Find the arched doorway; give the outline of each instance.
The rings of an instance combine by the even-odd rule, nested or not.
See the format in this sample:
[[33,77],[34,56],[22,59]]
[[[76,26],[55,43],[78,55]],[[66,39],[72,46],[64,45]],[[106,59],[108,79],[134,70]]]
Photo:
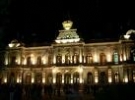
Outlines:
[[117,71],[114,75],[114,82],[117,83],[119,82],[119,73]]
[[93,76],[91,72],[88,72],[87,75],[87,84],[93,84]]
[[25,78],[25,84],[31,84],[31,73],[26,73]]
[[62,74],[61,73],[57,73],[56,76],[56,84],[58,85],[62,84]]
[[9,83],[11,84],[15,84],[16,83],[15,76],[15,75],[12,71],[9,75]]
[[77,72],[76,71],[73,75],[73,84],[79,84],[79,73]]
[[0,85],[1,85],[3,77],[3,75],[0,71]]
[[35,83],[37,84],[41,84],[42,82],[42,73],[35,73]]
[[65,73],[64,76],[64,84],[70,84],[71,82],[71,74],[69,73]]
[[105,72],[100,72],[99,81],[101,84],[106,84],[107,80],[107,77]]
[[47,82],[48,84],[52,84],[53,82],[53,78],[51,73],[49,73],[47,78]]

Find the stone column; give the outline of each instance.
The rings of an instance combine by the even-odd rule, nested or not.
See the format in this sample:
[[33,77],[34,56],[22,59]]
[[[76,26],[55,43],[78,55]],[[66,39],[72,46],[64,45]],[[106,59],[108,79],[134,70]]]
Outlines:
[[96,68],[94,71],[94,82],[97,84],[99,82],[98,71]]
[[46,73],[42,72],[42,84],[45,84],[45,74]]
[[54,52],[53,55],[53,64],[56,64],[56,58],[55,51],[52,52]]
[[83,73],[83,69],[81,65],[79,73],[80,79],[79,81],[81,85],[83,82],[83,78],[82,80]]
[[108,83],[112,83],[112,69],[108,69]]
[[7,79],[8,81],[7,76],[7,72],[5,70],[3,73],[4,78],[3,76],[3,83],[7,83]]
[[31,72],[31,83],[34,83],[35,81],[34,72]]
[[79,63],[82,63],[82,47],[80,47],[79,50]]
[[53,80],[52,81],[54,85],[56,82],[56,68],[54,66],[52,69],[52,78]]
[[80,84],[84,83],[83,82],[82,73],[80,73]]
[[73,73],[71,73],[71,84],[73,84]]
[[64,84],[64,73],[62,73],[62,84]]

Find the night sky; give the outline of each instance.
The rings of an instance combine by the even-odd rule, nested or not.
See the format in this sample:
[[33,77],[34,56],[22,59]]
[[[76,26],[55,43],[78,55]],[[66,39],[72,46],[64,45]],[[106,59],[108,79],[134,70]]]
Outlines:
[[5,6],[7,14],[5,13],[1,13],[2,16],[0,17],[1,22],[0,27],[3,31],[0,33],[2,37],[0,38],[4,43],[8,43],[9,42],[13,39],[17,39],[25,43],[39,42],[53,42],[57,36],[58,34],[58,30],[62,29],[62,21],[69,19],[73,21],[74,22],[73,27],[73,28],[77,28],[77,31],[81,38],[82,38],[86,41],[89,41],[91,39],[113,38],[119,38],[120,34],[125,34],[126,31],[130,29],[135,29],[135,23],[134,18],[135,20],[134,12],[135,6],[134,8],[134,3],[129,0],[115,0],[66,0],[68,1],[62,0],[42,0],[44,1],[38,0],[2,0],[4,3],[4,1],[8,1],[9,3]]

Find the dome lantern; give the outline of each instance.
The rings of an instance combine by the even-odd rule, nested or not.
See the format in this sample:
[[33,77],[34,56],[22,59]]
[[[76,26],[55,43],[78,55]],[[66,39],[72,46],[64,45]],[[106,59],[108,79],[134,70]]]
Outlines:
[[65,20],[67,21],[63,21],[62,24],[64,29],[66,30],[70,30],[73,24],[74,23],[70,20]]

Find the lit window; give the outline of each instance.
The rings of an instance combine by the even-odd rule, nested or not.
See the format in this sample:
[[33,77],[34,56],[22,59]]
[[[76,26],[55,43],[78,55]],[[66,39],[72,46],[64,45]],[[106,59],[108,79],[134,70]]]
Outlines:
[[88,56],[86,56],[86,63],[89,64],[93,63],[93,59],[92,54],[88,54]]
[[62,64],[62,55],[60,54],[58,54],[56,58],[56,63],[58,64]]
[[75,53],[73,57],[73,62],[74,64],[78,64],[79,60],[79,55]]
[[113,55],[113,60],[115,64],[118,64],[119,62],[119,56],[117,52],[116,51]]
[[133,61],[135,61],[135,53],[133,53]]
[[101,65],[105,65],[106,63],[106,55],[103,53],[101,53],[100,56],[100,63]]
[[69,54],[66,54],[65,57],[65,62],[66,64],[70,64],[71,63],[71,59]]

